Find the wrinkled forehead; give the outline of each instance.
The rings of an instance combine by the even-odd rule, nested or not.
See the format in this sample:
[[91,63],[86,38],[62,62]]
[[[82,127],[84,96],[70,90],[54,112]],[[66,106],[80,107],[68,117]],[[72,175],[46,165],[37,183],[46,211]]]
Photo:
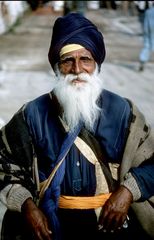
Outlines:
[[91,58],[93,58],[91,52],[87,50],[87,49],[80,45],[74,44],[73,45],[71,44],[69,45],[67,45],[62,48],[60,54],[60,58],[63,59],[69,57],[80,57],[80,56],[82,57],[83,56]]

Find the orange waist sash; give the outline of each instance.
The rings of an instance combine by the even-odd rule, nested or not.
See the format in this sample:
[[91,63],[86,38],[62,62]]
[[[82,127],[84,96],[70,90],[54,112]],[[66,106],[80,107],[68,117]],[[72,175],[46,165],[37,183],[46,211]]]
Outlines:
[[93,196],[84,197],[80,196],[69,196],[61,195],[59,199],[59,208],[72,209],[95,209],[103,206],[109,197],[110,197],[111,193],[106,193],[108,194],[101,194]]

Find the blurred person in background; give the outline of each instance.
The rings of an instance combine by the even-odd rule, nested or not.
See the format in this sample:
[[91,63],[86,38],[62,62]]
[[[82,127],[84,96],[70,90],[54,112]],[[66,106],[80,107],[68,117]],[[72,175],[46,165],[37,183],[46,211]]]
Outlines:
[[139,21],[141,25],[141,28],[143,34],[144,19],[145,13],[145,12],[147,9],[153,5],[153,1],[149,1],[145,0],[147,1],[134,1],[135,5],[137,9]]
[[38,8],[44,6],[42,5],[46,3],[51,1],[46,0],[28,0],[26,1],[30,6],[32,11],[34,11],[38,9]]
[[135,1],[138,11],[139,16],[139,20],[141,24],[141,26],[143,37],[143,47],[140,52],[139,56],[139,60],[140,64],[139,67],[139,71],[143,71],[146,63],[150,60],[151,53],[154,51],[154,1]]
[[[1,239],[6,240],[28,239],[47,240],[95,240],[131,240],[134,236],[138,240],[148,240],[154,238],[154,197],[154,138],[153,131],[147,123],[145,118],[132,101],[118,95],[103,88],[103,80],[100,75],[101,68],[106,54],[103,35],[91,21],[78,13],[70,13],[65,16],[56,19],[53,29],[51,42],[48,55],[49,61],[55,73],[55,85],[51,91],[25,104],[0,131],[0,200],[2,224],[1,233]],[[6,209],[2,217],[2,205]]]
[[66,15],[71,12],[75,12],[79,13],[83,15],[85,15],[85,13],[87,9],[87,1],[64,1],[64,15]]

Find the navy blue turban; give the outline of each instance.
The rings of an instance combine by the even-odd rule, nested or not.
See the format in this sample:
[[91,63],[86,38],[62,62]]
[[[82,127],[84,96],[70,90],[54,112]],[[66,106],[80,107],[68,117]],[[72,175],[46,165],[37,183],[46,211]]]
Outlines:
[[54,69],[54,65],[58,62],[59,62],[59,55],[60,51],[65,45],[70,44],[78,44],[83,46],[84,47],[89,51],[90,51],[93,57],[99,66],[100,67],[105,57],[105,47],[103,37],[101,33],[93,23],[82,15],[83,14],[75,13],[70,13],[65,16],[61,17],[60,17],[56,20],[53,29],[52,37],[48,55],[49,61],[53,69]]

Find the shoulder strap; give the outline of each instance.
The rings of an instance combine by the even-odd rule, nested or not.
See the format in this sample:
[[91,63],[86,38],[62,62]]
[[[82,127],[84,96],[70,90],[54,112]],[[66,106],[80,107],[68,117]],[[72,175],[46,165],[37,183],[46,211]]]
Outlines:
[[81,125],[80,125],[72,132],[70,132],[66,133],[66,136],[61,147],[59,155],[56,161],[55,166],[48,178],[40,184],[40,188],[39,199],[41,199],[43,197],[44,193],[49,186],[51,182],[55,175],[55,174],[63,162],[72,145],[73,144],[81,129]]
[[[109,165],[109,160],[106,153],[105,152],[101,147],[99,143],[96,138],[95,138],[93,134],[92,134],[87,130],[84,128],[83,127],[79,135],[79,137],[87,144],[87,148],[89,145],[89,147],[93,153],[93,154],[97,160],[94,161],[99,163],[96,164],[100,164],[101,169],[104,175],[108,185],[109,191],[110,192],[111,192],[115,189],[117,185],[117,181],[113,178]],[[81,148],[80,146],[80,150],[81,152]]]
[[[86,129],[82,129],[80,134],[84,139],[80,138],[82,137],[76,136],[74,139],[74,143],[81,152],[85,157],[88,161],[95,165],[96,165],[96,169],[97,187],[98,185],[101,190],[96,190],[96,192],[100,193],[102,189],[105,191],[110,192],[114,190],[115,188],[115,181],[112,177],[112,175],[109,169],[110,168],[106,166],[104,160],[107,162],[105,158],[103,160],[102,155],[101,158],[100,157],[101,153],[100,149],[98,153],[98,148],[100,148],[100,147],[97,141]],[[39,196],[40,200],[43,197],[44,193],[49,186],[55,174],[60,166],[64,160],[73,142],[70,143],[72,143],[69,148],[68,147],[63,156],[57,163],[55,167],[52,171],[48,179],[47,179],[40,184],[40,188],[41,190]],[[97,150],[97,154],[93,151],[90,145],[92,145],[92,142],[91,139],[93,139],[93,143],[95,141],[94,146],[95,144],[95,151]],[[87,141],[91,142],[91,144],[88,145],[86,142]],[[86,140],[85,142],[85,137],[86,139]],[[99,158],[96,157],[99,156]],[[97,145],[97,149],[96,148]],[[101,173],[100,171],[101,169]],[[103,171],[103,175],[102,173]],[[107,181],[107,185],[106,183]]]

